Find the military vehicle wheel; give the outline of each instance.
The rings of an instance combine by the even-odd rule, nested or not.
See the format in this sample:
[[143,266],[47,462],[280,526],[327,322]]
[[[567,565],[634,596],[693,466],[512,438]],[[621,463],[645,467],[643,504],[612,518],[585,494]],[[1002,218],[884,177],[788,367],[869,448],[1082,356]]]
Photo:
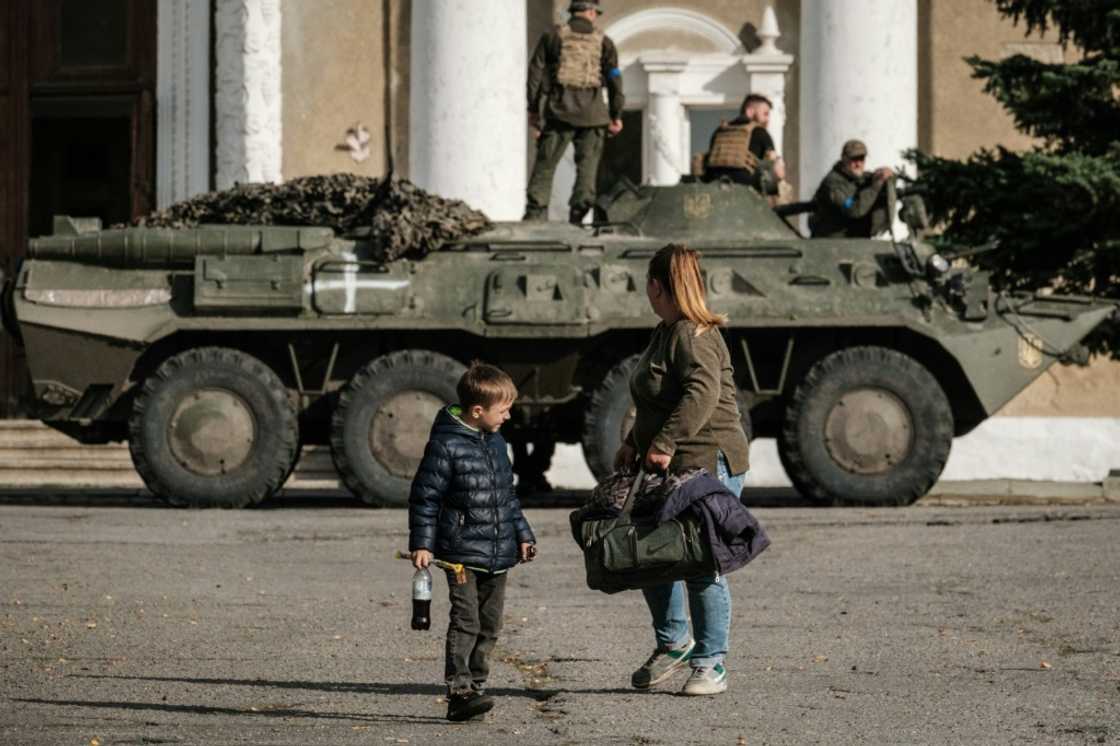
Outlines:
[[928,491],[939,476],[948,458],[953,434],[953,421],[948,399],[936,380],[924,366],[906,355],[885,348],[868,346],[851,348],[832,353],[813,366],[797,388],[787,408],[778,446],[787,474],[804,497],[841,504],[903,505],[912,503]]
[[341,392],[331,425],[331,449],[336,466],[345,484],[355,495],[368,504],[386,506],[402,506],[407,504],[412,478],[422,458],[432,423],[439,409],[457,400],[456,386],[466,368],[458,362],[435,352],[407,350],[391,353],[375,359],[355,374]]
[[226,348],[210,347],[188,350],[167,360],[146,380],[132,410],[129,442],[133,463],[151,492],[176,507],[242,508],[261,502],[281,487],[294,464],[299,442],[297,412],[283,383],[270,368],[246,353]]
[[629,380],[641,355],[632,355],[615,365],[592,394],[585,414],[581,444],[586,463],[596,480],[601,480],[613,472],[615,455],[625,436],[632,426],[635,412],[629,389]]
[[[629,383],[631,375],[642,355],[634,355],[625,359],[612,368],[594,392],[585,414],[583,433],[581,443],[585,459],[594,477],[599,481],[614,471],[614,459],[623,439],[633,425],[635,410],[630,396]],[[751,418],[745,397],[739,392],[737,396],[741,417],[741,423],[749,441],[752,435]]]

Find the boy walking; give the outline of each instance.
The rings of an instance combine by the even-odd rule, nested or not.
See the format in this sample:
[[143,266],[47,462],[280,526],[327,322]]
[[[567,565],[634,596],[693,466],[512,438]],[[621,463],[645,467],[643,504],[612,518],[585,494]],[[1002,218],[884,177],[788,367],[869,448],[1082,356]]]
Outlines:
[[466,566],[467,582],[459,586],[449,572],[450,621],[446,638],[445,679],[448,689],[448,720],[460,721],[483,715],[494,707],[494,700],[483,692],[489,674],[489,658],[501,630],[507,571],[519,562],[530,562],[535,555],[535,537],[524,516],[513,488],[513,474],[505,441],[498,432],[518,394],[511,378],[497,367],[474,362],[460,380],[457,389],[459,403],[442,409],[434,422],[422,462],[414,478],[409,501],[409,547],[415,568],[427,567],[434,557]]

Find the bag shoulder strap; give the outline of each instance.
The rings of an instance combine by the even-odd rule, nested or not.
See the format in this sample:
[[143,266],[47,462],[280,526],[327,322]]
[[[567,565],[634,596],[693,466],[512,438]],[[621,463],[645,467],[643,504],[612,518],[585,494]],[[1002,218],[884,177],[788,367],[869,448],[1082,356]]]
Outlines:
[[645,481],[647,475],[643,467],[638,472],[632,484],[622,508],[622,516],[630,516],[636,497],[639,493]]

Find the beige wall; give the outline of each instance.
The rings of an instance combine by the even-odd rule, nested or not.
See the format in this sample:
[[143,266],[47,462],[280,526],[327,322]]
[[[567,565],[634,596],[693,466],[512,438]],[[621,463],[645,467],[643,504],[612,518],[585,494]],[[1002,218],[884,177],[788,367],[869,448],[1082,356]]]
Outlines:
[[[381,176],[386,170],[385,140],[386,80],[385,31],[382,0],[284,0],[282,55],[283,79],[283,175],[285,179],[312,174],[350,172],[374,176]],[[360,123],[370,131],[370,157],[363,162],[355,162],[348,152],[335,148],[344,142],[347,129]]]
[[1055,365],[997,413],[1004,416],[1120,417],[1120,362],[1098,357],[1092,360],[1089,366]]
[[1011,119],[996,100],[983,92],[983,82],[971,78],[971,68],[963,59],[974,54],[989,59],[999,59],[1013,53],[1025,53],[1061,61],[1063,51],[1050,38],[1026,37],[1023,25],[1016,26],[999,15],[993,3],[974,0],[920,0],[920,43],[924,57],[921,61],[921,147],[938,155],[953,158],[962,158],[981,148],[1000,144],[1015,149],[1030,147],[1031,140],[1015,130]]

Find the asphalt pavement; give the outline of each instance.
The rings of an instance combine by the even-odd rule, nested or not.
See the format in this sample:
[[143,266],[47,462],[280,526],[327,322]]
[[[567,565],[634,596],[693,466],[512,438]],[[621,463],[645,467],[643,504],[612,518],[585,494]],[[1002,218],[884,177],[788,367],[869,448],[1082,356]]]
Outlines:
[[527,512],[541,542],[538,561],[514,569],[490,687],[499,705],[482,723],[449,724],[441,681],[446,588],[437,581],[431,632],[409,630],[411,566],[391,556],[408,543],[404,511],[361,509],[348,502],[277,501],[270,508],[238,512],[173,510],[127,501],[87,504],[29,500],[0,503],[0,744],[655,744],[1120,743],[1120,505],[993,506],[924,504],[904,509],[758,508],[774,545],[753,564],[730,576],[734,602],[729,692],[709,699],[679,696],[683,675],[653,693],[630,690],[629,674],[653,649],[648,614],[637,592],[608,596],[585,589],[580,553],[568,534],[566,508],[530,508]]

